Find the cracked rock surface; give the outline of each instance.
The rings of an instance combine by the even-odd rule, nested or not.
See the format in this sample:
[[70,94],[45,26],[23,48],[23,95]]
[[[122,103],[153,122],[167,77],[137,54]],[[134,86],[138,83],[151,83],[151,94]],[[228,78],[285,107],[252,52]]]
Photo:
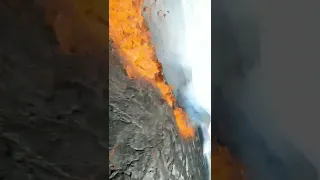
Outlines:
[[[108,55],[67,55],[59,50],[59,45],[51,29],[44,25],[42,12],[34,6],[31,0],[22,1],[16,0],[5,0],[0,2],[0,151],[0,180],[69,180],[142,179],[147,180],[158,179],[200,180],[204,179],[203,164],[199,140],[185,142],[178,136],[171,109],[161,99],[156,89],[143,82],[129,80],[124,72],[115,54],[110,54],[109,64],[110,78],[108,79]],[[107,165],[108,157],[107,146],[109,140],[109,166]],[[110,98],[108,103],[108,91],[110,91]]]
[[159,93],[152,87],[142,80],[129,80],[123,71],[120,62],[114,53],[110,52],[109,55],[109,99],[109,111],[110,115],[109,138],[109,159],[110,175],[109,179],[119,180],[125,179],[154,180],[204,180],[206,177],[204,170],[204,160],[201,152],[199,139],[184,141],[178,134],[173,117],[172,110],[165,102],[161,100]]
[[106,58],[94,58],[90,56],[83,56],[67,55],[60,53],[57,42],[48,28],[44,26],[43,15],[32,5],[31,1],[0,1],[0,135],[0,180],[104,180],[108,178],[107,152],[108,136],[107,86],[108,76]]

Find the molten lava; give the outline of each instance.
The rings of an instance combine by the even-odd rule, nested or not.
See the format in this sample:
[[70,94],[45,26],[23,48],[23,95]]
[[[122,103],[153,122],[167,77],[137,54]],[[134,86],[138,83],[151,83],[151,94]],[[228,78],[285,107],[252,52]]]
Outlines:
[[[142,6],[143,0],[109,0],[109,35],[116,46],[118,52],[127,62],[129,66],[125,67],[130,78],[139,77],[146,79],[159,89],[167,103],[172,107],[175,100],[170,87],[164,82],[161,76],[161,67],[156,58],[154,50],[150,42],[150,34],[144,23],[141,13],[141,9],[145,10],[150,9]],[[46,12],[45,16],[47,23],[53,27],[61,48],[64,52],[81,54],[98,50],[108,47],[109,41],[108,36],[106,36],[108,15],[106,9],[108,1],[102,0],[63,0],[49,1],[42,1]],[[219,147],[212,152],[212,173],[214,178],[218,180],[244,180],[242,172],[243,168],[240,163],[233,161],[227,148]],[[187,125],[187,115],[179,108],[175,108],[174,111],[175,118],[180,132],[183,137],[194,137],[194,130]]]
[[[109,33],[110,37],[116,46],[118,53],[130,64],[126,68],[128,75],[133,78],[136,77],[142,77],[158,87],[164,98],[172,108],[175,101],[175,99],[172,93],[172,88],[168,86],[162,78],[158,78],[158,75],[161,74],[161,66],[157,60],[154,49],[151,44],[151,40],[150,33],[144,23],[144,19],[141,13],[146,10],[151,10],[151,8],[143,7],[143,0],[109,0]],[[244,180],[243,169],[242,165],[232,159],[227,148],[219,147],[213,152],[212,159],[212,173],[217,180]],[[194,129],[188,126],[187,116],[181,108],[175,108],[174,113],[175,119],[181,135],[186,138],[189,137],[194,137]]]
[[[109,0],[109,37],[114,43],[118,52],[128,64],[126,68],[129,77],[141,77],[147,80],[158,88],[166,101],[172,108],[175,101],[172,91],[172,88],[166,84],[161,75],[161,66],[156,58],[155,51],[151,44],[150,32],[146,26],[142,14],[142,10],[149,9],[151,8],[143,7],[143,0]],[[194,129],[188,125],[188,119],[186,114],[179,108],[174,108],[173,111],[180,134],[185,138],[194,137]]]

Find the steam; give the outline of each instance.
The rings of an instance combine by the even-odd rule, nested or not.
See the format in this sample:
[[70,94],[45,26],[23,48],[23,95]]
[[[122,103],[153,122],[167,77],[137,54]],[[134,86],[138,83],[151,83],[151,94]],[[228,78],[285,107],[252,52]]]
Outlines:
[[145,5],[150,8],[146,10],[144,15],[150,29],[154,46],[156,51],[157,56],[162,65],[164,75],[167,82],[174,87],[174,93],[180,106],[182,106],[188,115],[193,124],[199,127],[203,137],[203,141],[204,154],[210,165],[211,157],[211,137],[208,131],[209,127],[211,112],[211,0],[158,0],[154,1],[145,1]]
[[[203,0],[195,1],[191,0],[183,1],[172,1],[168,0],[160,1],[158,0],[153,3],[145,2],[147,7],[152,7],[151,16],[146,11],[145,18],[149,25],[157,56],[162,65],[165,78],[168,83],[174,87],[174,92],[177,97],[180,104],[190,111],[190,116],[205,116],[201,114],[208,114],[207,118],[192,118],[197,125],[205,124],[206,128],[208,128],[211,112],[211,24],[211,0]],[[204,124],[201,119],[206,119]]]
[[[305,79],[298,81],[302,73],[299,69],[305,66],[302,61],[310,59],[311,55],[309,57],[299,56],[300,66],[294,66],[293,57],[263,57],[273,53],[260,51],[267,49],[259,45],[266,43],[270,38],[260,39],[261,31],[280,26],[271,25],[266,28],[260,29],[259,8],[250,0],[237,1],[233,0],[218,1],[202,0],[159,0],[145,2],[146,6],[152,7],[151,16],[146,11],[145,16],[151,31],[153,42],[159,60],[162,64],[165,77],[168,83],[174,86],[174,92],[179,102],[184,108],[193,122],[203,129],[204,145],[209,142],[211,135],[205,132],[212,123],[214,136],[218,136],[220,142],[227,145],[233,154],[237,155],[244,163],[248,180],[317,180],[316,168],[320,169],[320,148],[315,147],[316,142],[312,139],[317,137],[318,126],[309,120],[314,120],[312,116],[317,117],[319,111],[314,107],[308,109],[308,101],[316,101],[304,95],[312,93],[315,95],[319,88],[312,86],[310,82],[318,82],[315,74],[311,74]],[[309,72],[317,72],[316,64],[311,67],[308,66]],[[284,50],[285,46],[282,46],[274,51]],[[211,103],[213,104],[212,119],[211,123]],[[211,84],[213,95],[213,103],[211,99]],[[294,52],[301,52],[300,48],[296,48]],[[282,68],[279,63],[286,61]],[[279,24],[287,25],[286,20]],[[317,29],[315,26],[307,29]],[[310,47],[309,53],[315,47]],[[213,24],[211,29],[211,16]],[[302,39],[302,44],[307,44]],[[214,3],[211,10],[211,2]],[[280,90],[286,88],[286,92]],[[294,105],[292,109],[287,108]],[[299,83],[304,86],[297,86]],[[276,83],[281,79],[281,83]]]
[[183,61],[186,61],[192,70],[192,76],[190,84],[190,90],[194,89],[193,90],[194,97],[197,101],[201,107],[202,107],[211,115],[211,0],[203,0],[195,1],[189,0],[191,1],[183,1],[183,7],[185,18],[186,25],[185,29],[186,33],[184,39],[185,37],[185,48]]

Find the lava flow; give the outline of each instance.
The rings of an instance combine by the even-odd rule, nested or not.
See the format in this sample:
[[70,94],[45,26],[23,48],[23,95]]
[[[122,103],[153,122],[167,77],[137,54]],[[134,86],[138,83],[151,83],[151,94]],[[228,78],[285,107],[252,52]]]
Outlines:
[[[133,78],[137,77],[141,77],[147,80],[159,89],[163,97],[172,109],[175,101],[175,98],[172,92],[172,87],[168,86],[163,79],[161,73],[161,66],[156,57],[154,48],[151,44],[150,32],[145,24],[144,19],[141,13],[147,7],[143,7],[143,0],[109,0],[109,36],[119,53],[125,60],[128,65],[125,67],[129,77]],[[173,108],[175,118],[180,134],[185,138],[190,138],[194,137],[194,129],[188,125],[188,120],[187,116],[181,108]]]
[[[144,24],[143,18],[141,14],[143,0],[109,0],[109,37],[114,43],[119,53],[131,66],[126,67],[127,73],[131,78],[140,77],[149,81],[159,89],[167,103],[172,107],[175,100],[170,87],[159,76],[161,73],[161,67],[156,58],[154,49],[151,45],[150,33]],[[60,49],[65,52],[84,53],[88,51],[96,50],[102,47],[107,47],[109,40],[105,34],[106,30],[106,23],[108,14],[106,13],[107,1],[103,0],[93,0],[89,1],[85,0],[58,0],[54,1],[44,1],[45,14],[46,22],[53,27],[60,45]],[[219,146],[212,154],[212,173],[217,180],[243,180],[242,172],[244,168],[232,159],[227,149]],[[181,135],[186,138],[194,137],[194,130],[187,125],[187,116],[179,107],[174,110],[175,119]]]

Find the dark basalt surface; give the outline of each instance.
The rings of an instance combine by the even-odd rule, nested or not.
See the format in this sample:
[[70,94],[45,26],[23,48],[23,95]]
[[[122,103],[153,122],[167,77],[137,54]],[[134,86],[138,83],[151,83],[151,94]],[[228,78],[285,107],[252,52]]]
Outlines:
[[[85,180],[124,179],[169,179],[200,180],[204,179],[203,164],[199,140],[185,142],[178,136],[171,109],[162,101],[157,90],[142,81],[129,80],[123,70],[117,55],[110,53],[109,58],[106,54],[80,56],[76,55],[67,55],[60,52],[58,44],[51,29],[44,25],[42,12],[30,1],[18,1],[14,3],[7,1],[0,1],[0,148],[0,180],[70,180],[74,179]],[[108,64],[110,73],[108,80]],[[110,157],[108,166],[108,152]],[[107,97],[110,90],[110,99]]]
[[70,180],[74,179],[85,180],[104,180],[109,178],[108,169],[108,104],[107,91],[108,84],[107,55],[103,58],[97,58],[72,55],[65,55],[59,52],[58,45],[50,29],[44,26],[43,14],[29,1],[22,5],[12,6],[6,1],[0,1],[0,129],[0,180]]
[[109,81],[109,87],[110,97],[109,101],[110,125],[109,137],[110,159],[109,163],[111,171],[110,179],[136,179],[149,180],[154,179],[165,180],[169,179],[176,180],[185,180],[206,179],[203,156],[200,146],[199,138],[187,141],[183,140],[178,134],[171,108],[160,98],[158,91],[142,80],[132,81],[125,75],[120,64],[115,55],[110,52],[109,59],[109,70],[110,74]]

